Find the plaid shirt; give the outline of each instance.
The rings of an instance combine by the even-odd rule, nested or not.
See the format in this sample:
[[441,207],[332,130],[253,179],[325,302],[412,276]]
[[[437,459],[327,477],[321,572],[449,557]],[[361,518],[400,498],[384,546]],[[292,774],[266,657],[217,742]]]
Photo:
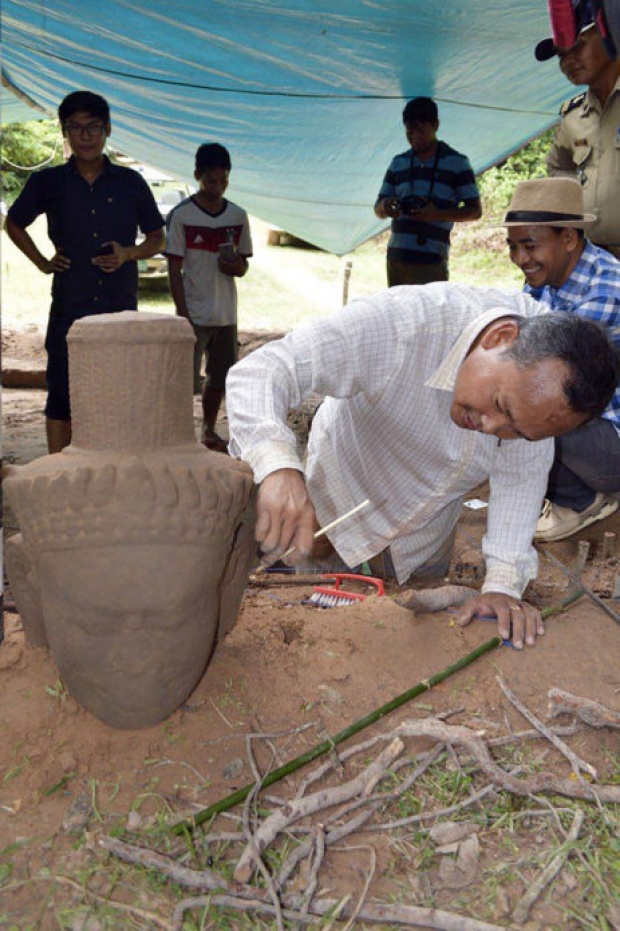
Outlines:
[[[230,370],[225,388],[232,454],[251,464],[257,484],[276,469],[291,468],[305,472],[309,493],[321,527],[368,498],[374,503],[327,534],[339,555],[352,567],[389,547],[400,582],[432,557],[458,521],[464,497],[485,480],[490,479],[488,519],[483,545],[487,571],[483,591],[499,591],[519,597],[538,569],[532,541],[553,455],[553,439],[529,442],[520,438],[499,443],[496,437],[458,428],[449,416],[458,369],[479,333],[494,320],[505,315],[537,316],[549,311],[527,295],[439,282],[422,287],[395,287],[355,302],[323,319],[315,319],[247,356]],[[313,393],[326,397],[313,420],[305,468],[297,452],[295,436],[286,424],[287,413]]]
[[[586,240],[586,246],[575,268],[566,283],[559,288],[547,286],[541,289],[533,289],[525,285],[524,290],[536,299],[545,303],[554,311],[575,312],[588,319],[596,321],[607,327],[611,338],[616,346],[620,349],[620,262],[607,252]],[[602,416],[610,420],[620,431],[620,385]]]

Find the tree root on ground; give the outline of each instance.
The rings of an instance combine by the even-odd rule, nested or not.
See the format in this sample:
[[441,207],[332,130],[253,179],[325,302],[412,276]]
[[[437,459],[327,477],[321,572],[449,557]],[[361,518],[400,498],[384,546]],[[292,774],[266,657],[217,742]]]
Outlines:
[[[306,789],[317,780],[311,776],[302,781],[302,790],[260,819],[247,798],[239,841],[246,841],[230,881],[212,869],[190,869],[171,857],[106,835],[99,840],[102,848],[122,860],[159,871],[170,880],[201,896],[181,901],[175,911],[173,927],[180,930],[186,909],[217,906],[271,915],[281,930],[290,918],[302,925],[327,914],[333,920],[362,921],[456,931],[498,931],[496,926],[475,919],[432,908],[365,901],[375,870],[375,855],[360,898],[354,903],[350,894],[339,900],[320,897],[320,875],[326,856],[338,841],[358,830],[387,832],[416,820],[436,820],[448,811],[461,810],[497,788],[522,798],[547,793],[597,804],[620,803],[620,785],[593,785],[584,778],[570,779],[547,772],[524,773],[522,767],[506,771],[494,759],[484,733],[463,725],[451,724],[437,716],[406,720],[392,730],[343,752],[343,760],[364,753],[364,768],[349,780],[305,794]],[[446,747],[453,754],[455,767],[480,771],[490,783],[452,808],[430,811],[392,823],[368,823],[377,812],[412,788],[418,778]],[[578,811],[562,846],[546,868],[540,872],[512,911],[511,919],[518,924],[524,923],[537,899],[560,871],[582,827],[583,812]],[[582,721],[595,727],[615,726],[615,713],[592,702],[550,689],[558,714],[583,708]],[[502,684],[505,694],[534,725],[536,732],[512,736],[512,740],[541,735],[566,756],[578,776],[581,769],[595,779],[595,771],[560,741],[553,728],[545,726]],[[268,869],[262,855],[285,833],[299,841],[274,874]],[[305,894],[291,894],[286,887],[304,860],[307,864]],[[404,754],[407,740],[434,741],[434,749]],[[260,794],[263,779],[249,748],[256,784],[251,802]],[[373,761],[367,762],[368,749],[381,742],[385,745]],[[256,870],[265,878],[266,888],[248,883]],[[388,776],[392,780],[388,791],[376,791],[377,785]],[[322,777],[329,775],[326,764],[318,768]],[[205,846],[210,846],[215,834],[204,837]],[[332,779],[343,771],[332,769]],[[261,805],[269,801],[261,794]]]

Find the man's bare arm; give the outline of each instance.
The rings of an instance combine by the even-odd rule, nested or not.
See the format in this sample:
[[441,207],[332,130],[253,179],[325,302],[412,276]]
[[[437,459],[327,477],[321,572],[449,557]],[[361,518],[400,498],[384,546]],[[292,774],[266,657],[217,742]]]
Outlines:
[[168,273],[170,289],[177,315],[182,317],[189,318],[189,314],[186,303],[182,275],[183,258],[168,255]]
[[50,274],[64,271],[70,267],[70,261],[60,250],[54,254],[51,259],[47,259],[40,251],[27,230],[17,225],[9,216],[6,220],[5,228],[9,237],[21,252],[44,274]]
[[92,263],[108,273],[115,271],[128,261],[134,261],[148,258],[163,251],[165,247],[165,236],[163,227],[147,234],[141,243],[130,246],[122,246],[114,240],[101,245],[109,245],[113,248],[111,253],[94,257]]

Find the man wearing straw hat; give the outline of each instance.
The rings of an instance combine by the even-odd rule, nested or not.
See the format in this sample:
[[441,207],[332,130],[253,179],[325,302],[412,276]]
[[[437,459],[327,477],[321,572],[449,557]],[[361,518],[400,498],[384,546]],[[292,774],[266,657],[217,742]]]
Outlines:
[[[595,215],[584,213],[582,188],[576,180],[560,178],[526,180],[517,185],[504,221],[511,261],[525,274],[525,291],[555,311],[574,313],[607,327],[613,342],[620,347],[620,262],[606,251],[593,245],[585,236],[584,229],[594,223]],[[542,513],[537,524],[535,540],[550,542],[563,539],[614,513],[619,503],[614,493],[620,492],[620,387],[601,415],[575,430],[555,439],[555,454]]]

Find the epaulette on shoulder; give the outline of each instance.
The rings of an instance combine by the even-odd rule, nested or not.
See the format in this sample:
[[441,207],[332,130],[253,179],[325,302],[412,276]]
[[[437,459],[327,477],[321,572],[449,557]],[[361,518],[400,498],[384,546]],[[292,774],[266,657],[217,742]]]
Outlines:
[[582,92],[569,100],[563,103],[559,111],[561,116],[565,116],[574,109],[582,104],[586,96],[586,92]]

